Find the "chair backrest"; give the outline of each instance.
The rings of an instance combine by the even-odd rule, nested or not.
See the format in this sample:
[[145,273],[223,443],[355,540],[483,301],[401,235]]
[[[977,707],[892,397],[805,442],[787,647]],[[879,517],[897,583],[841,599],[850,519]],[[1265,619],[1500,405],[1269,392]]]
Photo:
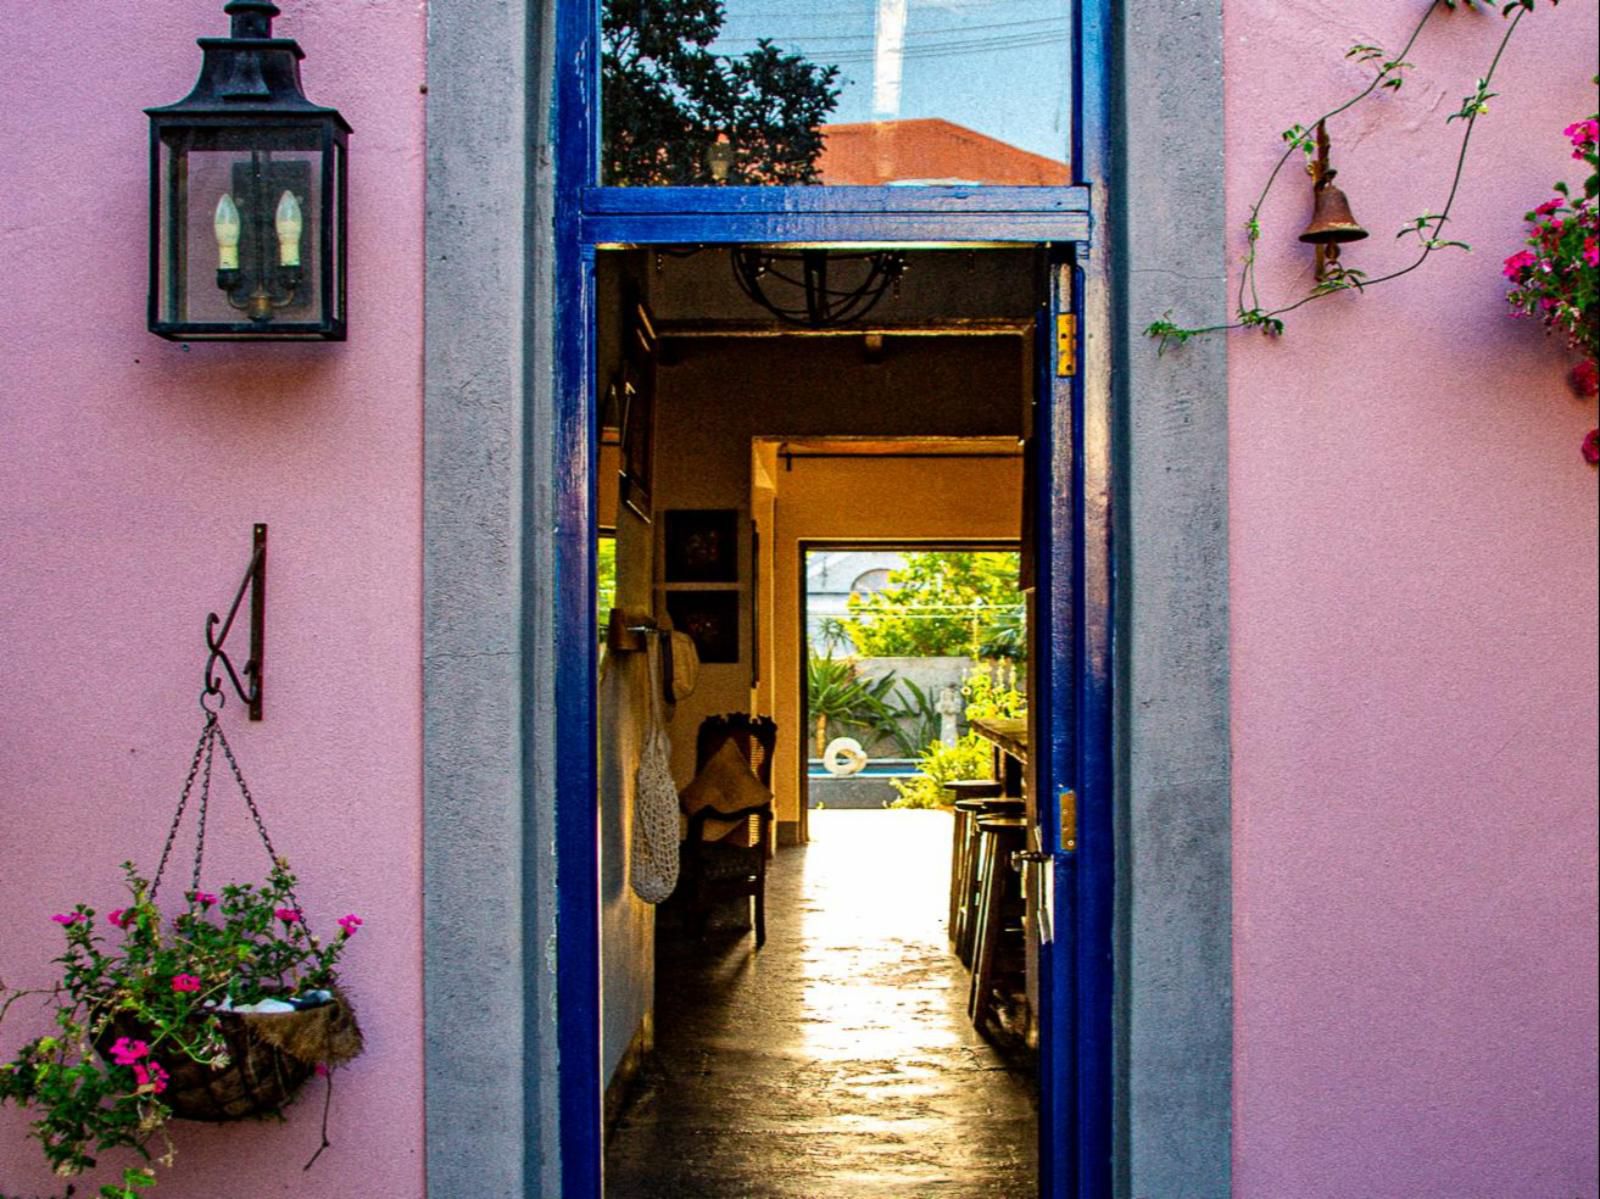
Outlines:
[[733,740],[762,784],[771,789],[773,756],[777,735],[777,724],[771,717],[755,717],[745,712],[707,717],[700,725],[697,738],[697,769],[703,766],[725,741]]

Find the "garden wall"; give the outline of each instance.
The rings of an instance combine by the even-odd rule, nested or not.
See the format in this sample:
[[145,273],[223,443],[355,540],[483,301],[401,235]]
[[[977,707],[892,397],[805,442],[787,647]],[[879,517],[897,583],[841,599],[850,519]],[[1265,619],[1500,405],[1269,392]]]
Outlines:
[[[339,1075],[329,1125],[334,1146],[307,1175],[300,1169],[319,1144],[320,1093],[290,1112],[288,1124],[176,1125],[178,1157],[158,1186],[163,1199],[282,1195],[415,1196],[423,1192],[420,811],[420,585],[423,5],[388,0],[286,3],[275,32],[301,41],[307,94],[350,120],[350,341],[339,345],[168,344],[146,332],[148,106],[173,102],[190,90],[201,60],[194,39],[228,31],[217,0],[157,0],[137,5],[9,5],[0,104],[7,178],[0,350],[0,711],[0,909],[0,970],[10,986],[47,984],[63,939],[49,917],[83,900],[103,912],[120,904],[118,863],[128,857],[153,870],[198,732],[205,614],[227,608],[250,556],[252,522],[269,523],[264,721],[251,724],[233,701],[223,719],[280,852],[292,860],[313,929],[327,934],[347,911],[365,917],[344,966],[367,1038],[367,1054]],[[207,883],[260,875],[266,858],[236,797],[224,792],[210,814]],[[0,1111],[0,1193],[60,1195],[15,1110]],[[0,1059],[43,1030],[32,1005],[18,1005],[0,1029]],[[188,847],[179,841],[176,885],[187,885]]]
[[[1572,397],[1563,378],[1573,359],[1535,324],[1507,316],[1500,261],[1521,247],[1524,212],[1547,197],[1553,178],[1582,179],[1561,128],[1594,110],[1596,3],[1578,0],[1531,12],[1507,53],[1475,136],[1448,236],[1469,243],[1395,282],[1318,302],[1290,315],[1285,337],[1233,334],[1229,350],[1235,879],[1235,1193],[1243,1199],[1501,1195],[1595,1196],[1596,1016],[1596,476],[1578,454],[1596,408]],[[1371,239],[1345,248],[1344,263],[1376,276],[1414,257],[1394,232],[1422,211],[1442,209],[1463,124],[1445,122],[1487,67],[1505,20],[1463,7],[1441,16],[1406,57],[1416,64],[1404,87],[1331,122],[1335,167]],[[1238,255],[1248,210],[1282,148],[1279,131],[1313,118],[1363,86],[1372,70],[1342,57],[1357,41],[1398,49],[1426,3],[1282,4],[1227,0],[1228,225]],[[1287,299],[1310,285],[1310,252],[1293,240],[1310,215],[1309,187],[1295,167],[1262,216],[1263,298]]]

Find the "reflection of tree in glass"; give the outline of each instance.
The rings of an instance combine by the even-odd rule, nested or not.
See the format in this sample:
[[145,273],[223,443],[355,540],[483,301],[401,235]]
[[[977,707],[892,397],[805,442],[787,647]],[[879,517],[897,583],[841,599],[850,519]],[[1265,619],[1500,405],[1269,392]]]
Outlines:
[[816,65],[799,55],[783,53],[765,39],[743,56],[718,55],[710,50],[725,20],[722,0],[604,0],[602,66],[603,180],[611,185],[691,185],[712,183],[711,147],[721,141],[728,145],[727,184],[789,185],[818,183],[817,161],[824,143],[819,127],[839,102],[838,67]]

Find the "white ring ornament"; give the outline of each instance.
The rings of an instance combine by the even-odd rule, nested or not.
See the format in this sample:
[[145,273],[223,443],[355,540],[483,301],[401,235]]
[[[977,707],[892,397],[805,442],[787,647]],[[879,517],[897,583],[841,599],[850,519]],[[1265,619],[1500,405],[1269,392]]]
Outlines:
[[850,737],[839,737],[834,739],[826,746],[823,756],[822,763],[826,771],[833,777],[846,777],[856,774],[864,768],[869,759],[859,742]]

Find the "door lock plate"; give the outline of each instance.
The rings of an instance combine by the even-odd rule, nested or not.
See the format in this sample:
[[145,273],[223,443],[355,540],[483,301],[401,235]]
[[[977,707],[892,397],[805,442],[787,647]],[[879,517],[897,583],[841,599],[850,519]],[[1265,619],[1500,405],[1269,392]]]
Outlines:
[[1076,315],[1072,314],[1058,314],[1056,322],[1057,377],[1074,377],[1077,369],[1076,351],[1077,337]]
[[1060,847],[1063,852],[1074,852],[1077,847],[1077,797],[1074,789],[1064,789],[1059,795],[1060,819]]

